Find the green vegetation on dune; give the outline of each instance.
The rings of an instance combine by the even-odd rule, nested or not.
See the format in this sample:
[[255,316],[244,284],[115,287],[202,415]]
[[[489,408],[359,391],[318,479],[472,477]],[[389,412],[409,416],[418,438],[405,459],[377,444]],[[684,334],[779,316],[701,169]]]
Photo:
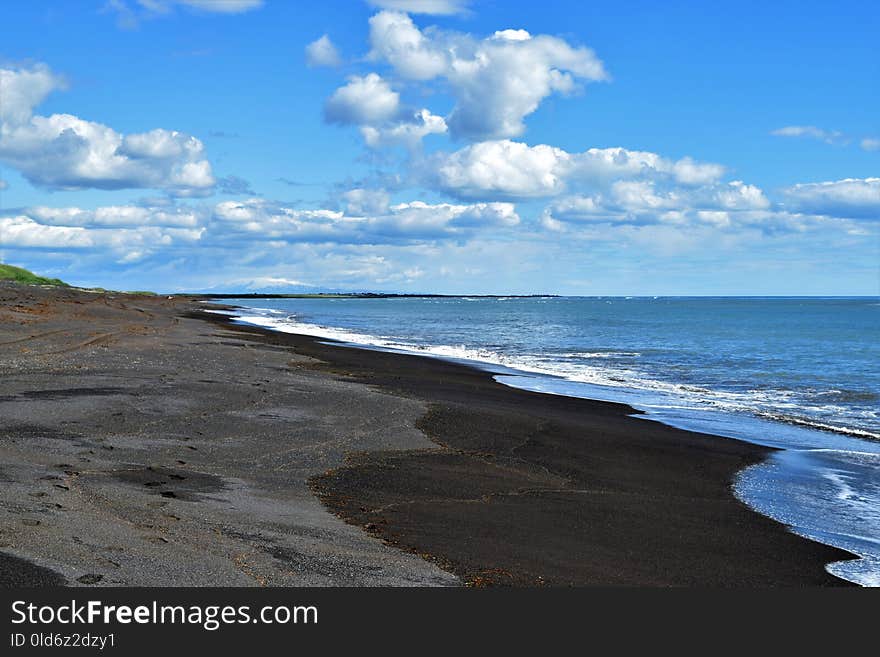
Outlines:
[[17,283],[33,285],[44,285],[71,288],[84,291],[96,293],[109,293],[148,296],[155,296],[156,293],[149,291],[115,291],[97,287],[91,288],[85,288],[71,285],[59,279],[40,276],[22,268],[0,263],[0,281],[12,281]]
[[0,263],[0,280],[10,280],[16,282],[27,284],[61,286],[68,287],[68,284],[58,279],[39,276],[25,269]]

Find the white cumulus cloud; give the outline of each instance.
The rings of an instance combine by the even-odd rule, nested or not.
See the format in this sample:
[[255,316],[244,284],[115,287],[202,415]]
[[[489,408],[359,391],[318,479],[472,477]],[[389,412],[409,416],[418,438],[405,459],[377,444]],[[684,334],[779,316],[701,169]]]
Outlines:
[[620,180],[613,183],[608,190],[590,196],[582,195],[567,196],[553,202],[545,209],[542,219],[544,226],[557,230],[565,223],[603,223],[643,225],[661,223],[680,226],[698,223],[706,223],[721,227],[730,226],[734,216],[750,224],[759,218],[755,213],[770,208],[770,202],[759,188],[737,181],[698,188],[690,186],[665,186],[647,180]]
[[524,118],[536,110],[544,99],[554,93],[572,93],[580,83],[609,79],[602,63],[591,49],[572,46],[562,39],[545,35],[533,36],[521,29],[499,30],[486,39],[477,39],[468,34],[444,32],[434,29],[420,30],[406,13],[383,10],[370,19],[370,58],[388,62],[402,79],[424,81],[440,78],[446,81],[456,104],[446,120],[453,136],[477,140],[517,136],[525,130]]
[[880,192],[871,179],[860,181],[797,185],[787,190],[790,202],[783,204],[771,202],[760,188],[740,181],[718,182],[702,186],[682,185],[660,180],[618,180],[608,188],[596,193],[563,196],[550,203],[542,213],[540,224],[551,232],[576,232],[596,225],[628,227],[633,230],[651,226],[659,226],[685,233],[694,229],[718,231],[718,237],[751,231],[771,235],[802,233],[811,230],[833,228],[839,232],[854,235],[865,234],[853,220],[880,217]]
[[332,123],[358,125],[366,144],[372,148],[395,146],[417,147],[425,136],[432,134],[441,134],[447,132],[447,125],[443,118],[432,114],[428,109],[414,110],[405,109],[400,102],[400,94],[392,89],[389,83],[376,73],[350,77],[347,84],[337,89],[324,105],[325,120]]
[[30,248],[51,248],[72,249],[91,247],[94,243],[86,229],[80,227],[56,226],[49,226],[43,225],[24,215],[18,215],[9,217],[0,217],[0,245],[7,247]]
[[414,245],[455,241],[462,244],[482,233],[511,229],[520,223],[514,204],[500,202],[463,204],[411,202],[391,204],[389,194],[381,189],[355,188],[342,195],[344,210],[302,209],[287,203],[261,198],[223,201],[212,205],[169,202],[107,206],[91,209],[74,206],[39,206],[14,210],[0,216],[0,247],[13,249],[90,250],[94,255],[104,252],[117,263],[138,262],[161,252],[182,249],[209,251],[216,249],[246,250],[275,249],[281,245],[312,244],[361,246],[366,245]]
[[356,188],[343,193],[342,197],[346,204],[346,212],[351,215],[383,214],[387,212],[390,201],[390,197],[387,191],[379,189],[375,190],[360,188]]
[[689,158],[673,161],[651,152],[629,150],[621,148],[591,149],[578,153],[570,153],[562,149],[544,144],[532,146],[509,140],[497,140],[477,143],[451,153],[437,153],[423,164],[423,174],[430,183],[455,196],[466,198],[522,198],[554,196],[560,194],[573,185],[608,185],[616,179],[651,178],[670,180],[683,185],[708,184],[718,181],[725,169],[717,164],[696,162]]
[[281,203],[259,199],[221,202],[214,207],[213,215],[215,220],[222,223],[222,228],[218,228],[227,238],[348,244],[383,244],[427,240],[466,239],[479,230],[516,226],[521,221],[512,203],[430,204],[420,201],[389,205],[384,192],[358,189],[349,191],[345,197],[348,206],[345,211],[297,209]]
[[880,178],[868,178],[862,179],[851,178],[835,181],[797,184],[784,190],[788,206],[797,211],[814,214],[880,221]]
[[307,65],[314,67],[336,67],[342,65],[342,59],[336,47],[326,33],[324,35],[307,45],[305,49]]
[[399,120],[383,125],[361,125],[361,132],[365,142],[370,148],[379,148],[397,146],[404,146],[413,149],[420,145],[423,139],[430,134],[443,134],[447,132],[447,125],[443,117],[435,115],[425,108],[412,113],[408,116],[402,116]]
[[200,226],[203,220],[202,213],[194,208],[183,206],[158,207],[128,205],[124,206],[102,206],[92,210],[83,209],[76,207],[58,207],[38,206],[26,209],[28,216],[44,225],[91,227],[89,228],[155,226],[196,228]]
[[18,170],[33,184],[55,189],[83,189],[158,188],[175,195],[192,196],[210,193],[215,183],[202,141],[178,131],[158,129],[143,133],[124,135],[103,124],[85,120],[70,114],[36,115],[33,110],[51,90],[61,87],[60,79],[46,67],[40,65],[29,68],[0,68],[0,87],[4,100],[0,114],[0,159]]
[[324,110],[326,120],[333,123],[364,125],[386,122],[397,116],[400,108],[400,95],[390,87],[389,83],[376,73],[370,73],[364,76],[350,76],[347,84],[337,89],[327,101]]
[[0,124],[18,125],[26,122],[30,119],[33,109],[45,100],[52,91],[64,88],[64,82],[62,78],[54,73],[45,64],[37,64],[29,68],[0,68],[0,94],[2,98],[0,105]]
[[205,231],[204,227],[195,227],[185,222],[176,223],[155,217],[148,217],[150,211],[129,207],[112,207],[84,210],[75,207],[61,208],[41,208],[26,209],[23,213],[10,216],[0,216],[0,246],[8,248],[29,249],[74,250],[95,249],[108,251],[122,262],[129,262],[140,258],[154,250],[168,248],[178,244],[193,244],[200,240]]

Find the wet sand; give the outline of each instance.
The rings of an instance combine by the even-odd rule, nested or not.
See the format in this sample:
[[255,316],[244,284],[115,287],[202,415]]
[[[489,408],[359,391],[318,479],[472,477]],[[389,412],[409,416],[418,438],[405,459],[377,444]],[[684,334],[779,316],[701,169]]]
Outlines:
[[[635,417],[629,406],[526,392],[498,384],[486,372],[436,359],[356,349],[230,323],[225,317],[204,312],[195,299],[112,295],[2,285],[0,297],[0,586],[64,582],[71,585],[507,585],[798,586],[847,584],[825,572],[824,564],[850,555],[793,535],[783,526],[748,509],[733,496],[730,483],[740,469],[763,458],[768,450],[738,441],[680,430]],[[32,575],[21,575],[20,558],[32,564]]]

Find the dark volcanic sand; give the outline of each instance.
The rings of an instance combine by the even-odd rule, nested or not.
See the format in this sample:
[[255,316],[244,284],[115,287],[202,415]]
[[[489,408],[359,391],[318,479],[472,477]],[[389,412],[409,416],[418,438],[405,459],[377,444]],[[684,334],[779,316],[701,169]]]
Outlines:
[[342,464],[345,454],[354,450],[430,448],[432,444],[413,425],[426,412],[423,404],[337,380],[320,369],[319,364],[286,348],[258,345],[223,327],[182,316],[198,304],[187,300],[0,285],[0,586],[68,583],[72,585],[193,586],[457,585],[460,580],[435,565],[384,544],[330,513],[308,488],[308,478]]
[[[737,471],[765,456],[767,450],[737,441],[679,430],[632,417],[629,406],[522,392],[496,383],[486,372],[434,359],[326,345],[312,338],[229,324],[224,317],[201,312],[192,300],[92,294],[0,285],[0,551],[0,585],[8,585],[21,557],[74,584],[183,585],[448,585],[461,581],[478,584],[770,586],[846,584],[823,571],[824,564],[851,555],[796,536],[735,500],[730,484]],[[325,511],[314,495],[349,524]]]
[[63,577],[51,570],[34,564],[26,560],[0,552],[0,588],[60,586],[66,585]]

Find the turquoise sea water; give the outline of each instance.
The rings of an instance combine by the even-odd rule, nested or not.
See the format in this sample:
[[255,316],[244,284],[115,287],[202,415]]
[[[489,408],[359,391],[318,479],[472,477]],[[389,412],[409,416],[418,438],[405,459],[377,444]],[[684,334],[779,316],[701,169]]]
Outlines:
[[442,298],[238,300],[240,320],[281,330],[315,335],[373,348],[400,350],[475,363],[493,370],[501,383],[549,393],[626,402],[648,412],[647,419],[784,448],[763,463],[741,472],[735,486],[738,496],[754,508],[789,525],[794,531],[860,554],[861,560],[828,565],[832,573],[866,585],[880,585],[880,302],[875,298],[599,298],[570,297],[498,298]]

